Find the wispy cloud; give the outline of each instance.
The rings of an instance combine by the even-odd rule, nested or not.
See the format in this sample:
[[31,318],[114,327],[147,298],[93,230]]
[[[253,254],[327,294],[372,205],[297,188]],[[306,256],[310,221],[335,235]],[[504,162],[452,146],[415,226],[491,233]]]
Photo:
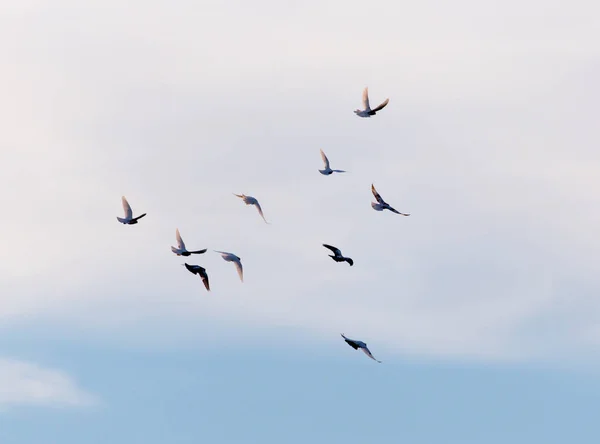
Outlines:
[[43,406],[50,407],[61,406],[82,407],[94,405],[97,401],[96,397],[81,389],[71,377],[60,370],[45,368],[33,363],[12,359],[0,358],[0,409],[16,406]]

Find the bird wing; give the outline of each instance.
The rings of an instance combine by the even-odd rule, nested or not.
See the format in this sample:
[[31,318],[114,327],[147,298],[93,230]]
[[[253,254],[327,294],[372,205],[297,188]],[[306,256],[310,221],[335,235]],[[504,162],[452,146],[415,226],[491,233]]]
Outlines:
[[328,159],[326,155],[325,154],[322,149],[320,151],[322,159],[324,163],[325,167],[325,169],[329,169],[330,168],[330,164]]
[[207,291],[210,291],[210,287],[208,275],[204,272],[205,273],[200,273],[200,275],[202,279],[202,281]]
[[132,210],[125,196],[122,196],[122,205],[124,210],[125,216],[127,219],[131,219],[132,217]]
[[188,271],[192,272],[193,274],[195,270],[195,268],[197,266],[186,264],[188,263],[184,263],[184,265]]
[[243,268],[240,260],[235,260],[234,262],[239,276],[241,281],[243,282]]
[[364,110],[369,111],[370,111],[370,107],[368,93],[368,87],[365,87],[363,91],[362,99],[363,105]]
[[341,250],[336,247],[326,244],[322,244],[324,247],[329,249],[336,255],[341,255]]
[[176,232],[176,241],[177,239],[179,249],[184,250],[185,250],[185,244],[182,239],[179,231],[177,227]]
[[376,190],[373,184],[371,190],[376,200],[380,203],[384,203],[384,201]]
[[367,356],[376,361],[380,363],[382,362],[380,361],[379,361],[375,358],[374,357],[371,353],[369,349],[365,346],[360,349],[367,355]]
[[202,254],[206,252],[208,250],[206,249],[200,249],[202,250],[189,251],[189,253],[194,254]]
[[268,223],[265,218],[261,207],[257,200],[255,204],[255,205],[260,215],[266,223]]
[[388,104],[389,100],[389,98],[387,99],[371,111],[374,113],[382,109]]
[[353,340],[347,339],[345,339],[345,342],[354,349],[358,349],[358,347]]
[[387,208],[389,210],[397,214],[403,214],[401,213],[392,207],[388,205]]
[[145,214],[147,213],[144,213],[139,216],[136,216],[138,217],[132,219],[132,221],[137,221],[147,215]]

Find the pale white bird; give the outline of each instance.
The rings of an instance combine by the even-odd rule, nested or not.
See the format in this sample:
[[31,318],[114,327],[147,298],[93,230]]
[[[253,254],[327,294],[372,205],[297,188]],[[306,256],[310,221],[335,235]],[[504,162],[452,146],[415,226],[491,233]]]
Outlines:
[[238,194],[232,193],[236,196],[239,197],[243,200],[246,205],[253,205],[257,207],[258,212],[265,222],[265,223],[269,224],[265,218],[261,207],[259,203],[256,198],[242,194]]
[[404,216],[408,216],[411,214],[403,213],[402,213],[396,210],[383,200],[379,194],[376,190],[373,184],[371,190],[377,202],[371,202],[371,205],[374,210],[378,211],[382,211],[386,209],[387,209],[397,214],[399,214]]
[[139,219],[143,218],[147,214],[145,213],[133,219],[132,213],[132,209],[124,195],[122,197],[122,204],[125,214],[125,218],[116,217],[118,221],[123,224],[128,224],[130,225],[137,224]]
[[350,339],[344,336],[344,334],[340,334],[344,339],[346,343],[356,350],[360,348],[367,356],[379,363],[381,363],[381,361],[377,360],[371,353],[369,349],[367,348],[367,344],[361,341]]
[[322,148],[320,151],[322,159],[324,163],[324,168],[323,170],[319,170],[320,173],[324,175],[330,175],[334,172],[342,173],[347,171],[342,170],[332,169],[330,167],[330,163],[327,157],[323,151]]
[[369,118],[370,116],[375,115],[377,111],[379,111],[385,107],[389,103],[389,98],[386,98],[384,102],[383,102],[375,108],[373,109],[370,108],[368,92],[368,87],[364,87],[362,99],[363,105],[363,110],[356,109],[354,112],[357,116],[365,118]]
[[179,256],[189,256],[192,254],[201,254],[205,253],[208,249],[204,249],[195,251],[189,251],[187,250],[184,242],[181,237],[178,227],[176,230],[176,239],[179,247],[171,247],[172,252]]
[[242,283],[243,281],[243,268],[241,262],[241,258],[231,253],[220,251],[214,250],[215,252],[220,253],[223,259],[228,262],[234,262],[238,274],[241,281]]

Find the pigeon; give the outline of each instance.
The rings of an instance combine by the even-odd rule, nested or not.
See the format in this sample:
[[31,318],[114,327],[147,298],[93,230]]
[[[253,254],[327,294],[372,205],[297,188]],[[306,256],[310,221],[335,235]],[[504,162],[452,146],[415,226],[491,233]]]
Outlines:
[[356,350],[356,349],[360,348],[367,356],[379,363],[381,363],[381,361],[377,360],[371,353],[369,349],[367,348],[367,344],[361,341],[350,339],[349,339],[342,334],[341,335],[344,339],[346,343]]
[[330,164],[328,159],[324,152],[320,149],[321,156],[325,166],[323,170],[319,170],[320,173],[324,175],[330,175],[334,172],[342,173],[347,171],[341,170],[333,170],[330,168]]
[[335,255],[329,255],[334,261],[339,262],[348,262],[351,267],[354,263],[352,259],[348,257],[344,257],[339,249],[333,246],[326,244],[322,245],[332,251]]
[[207,291],[210,291],[209,280],[205,268],[202,267],[198,265],[191,265],[186,263],[182,264],[187,268],[187,270],[196,275],[196,274],[200,276],[202,280]]
[[125,218],[116,217],[120,223],[130,225],[137,224],[139,219],[143,218],[147,214],[145,213],[135,218],[132,217],[132,209],[124,195],[122,198],[122,204],[125,214]]
[[402,213],[396,210],[383,200],[379,194],[376,190],[373,184],[371,190],[377,202],[372,202],[371,205],[374,210],[378,211],[382,211],[386,209],[387,209],[397,214],[399,214],[404,216],[408,216],[411,214],[403,213]]
[[241,258],[231,253],[220,251],[214,250],[215,252],[220,253],[223,259],[228,262],[234,262],[241,282],[243,282],[243,268],[241,262]]
[[377,111],[379,111],[385,107],[389,103],[389,98],[373,109],[370,108],[368,93],[368,86],[363,91],[363,95],[362,99],[363,103],[363,110],[356,109],[354,112],[357,116],[365,118],[369,118],[370,116],[375,115]]
[[246,205],[255,205],[260,215],[267,224],[269,224],[264,217],[262,209],[259,203],[256,198],[242,194],[241,195],[233,193],[234,195],[243,199],[244,203],[246,203]]
[[189,256],[192,254],[201,254],[205,253],[208,249],[204,249],[195,251],[188,251],[185,246],[185,244],[182,239],[181,237],[178,229],[176,229],[176,239],[178,243],[178,247],[177,248],[172,246],[171,247],[172,252],[176,254],[178,256]]

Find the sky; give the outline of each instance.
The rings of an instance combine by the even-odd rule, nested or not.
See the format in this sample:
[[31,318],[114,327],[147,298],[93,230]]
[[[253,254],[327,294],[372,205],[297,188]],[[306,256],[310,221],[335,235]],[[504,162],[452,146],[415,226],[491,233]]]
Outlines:
[[[362,443],[366,441],[457,444],[596,443],[600,437],[596,413],[600,400],[600,236],[598,116],[600,61],[599,3],[592,1],[482,1],[362,2],[351,0],[259,1],[140,1],[6,0],[0,11],[0,203],[4,212],[0,229],[0,444],[78,443]],[[373,105],[389,97],[389,106],[368,120],[353,115],[366,85]],[[177,227],[189,249],[209,248],[206,254],[183,259],[170,253]],[[411,217],[372,211],[371,183],[388,203]],[[136,214],[148,213],[136,226],[118,224],[123,194]],[[333,244],[354,259],[354,266],[332,262],[321,243]],[[187,261],[207,268],[212,292],[180,265]],[[366,342],[380,365],[345,344],[339,333]],[[269,225],[231,193],[252,195],[260,201]],[[233,267],[212,250],[230,251],[243,259],[244,284]],[[322,176],[319,148],[346,174]]]

